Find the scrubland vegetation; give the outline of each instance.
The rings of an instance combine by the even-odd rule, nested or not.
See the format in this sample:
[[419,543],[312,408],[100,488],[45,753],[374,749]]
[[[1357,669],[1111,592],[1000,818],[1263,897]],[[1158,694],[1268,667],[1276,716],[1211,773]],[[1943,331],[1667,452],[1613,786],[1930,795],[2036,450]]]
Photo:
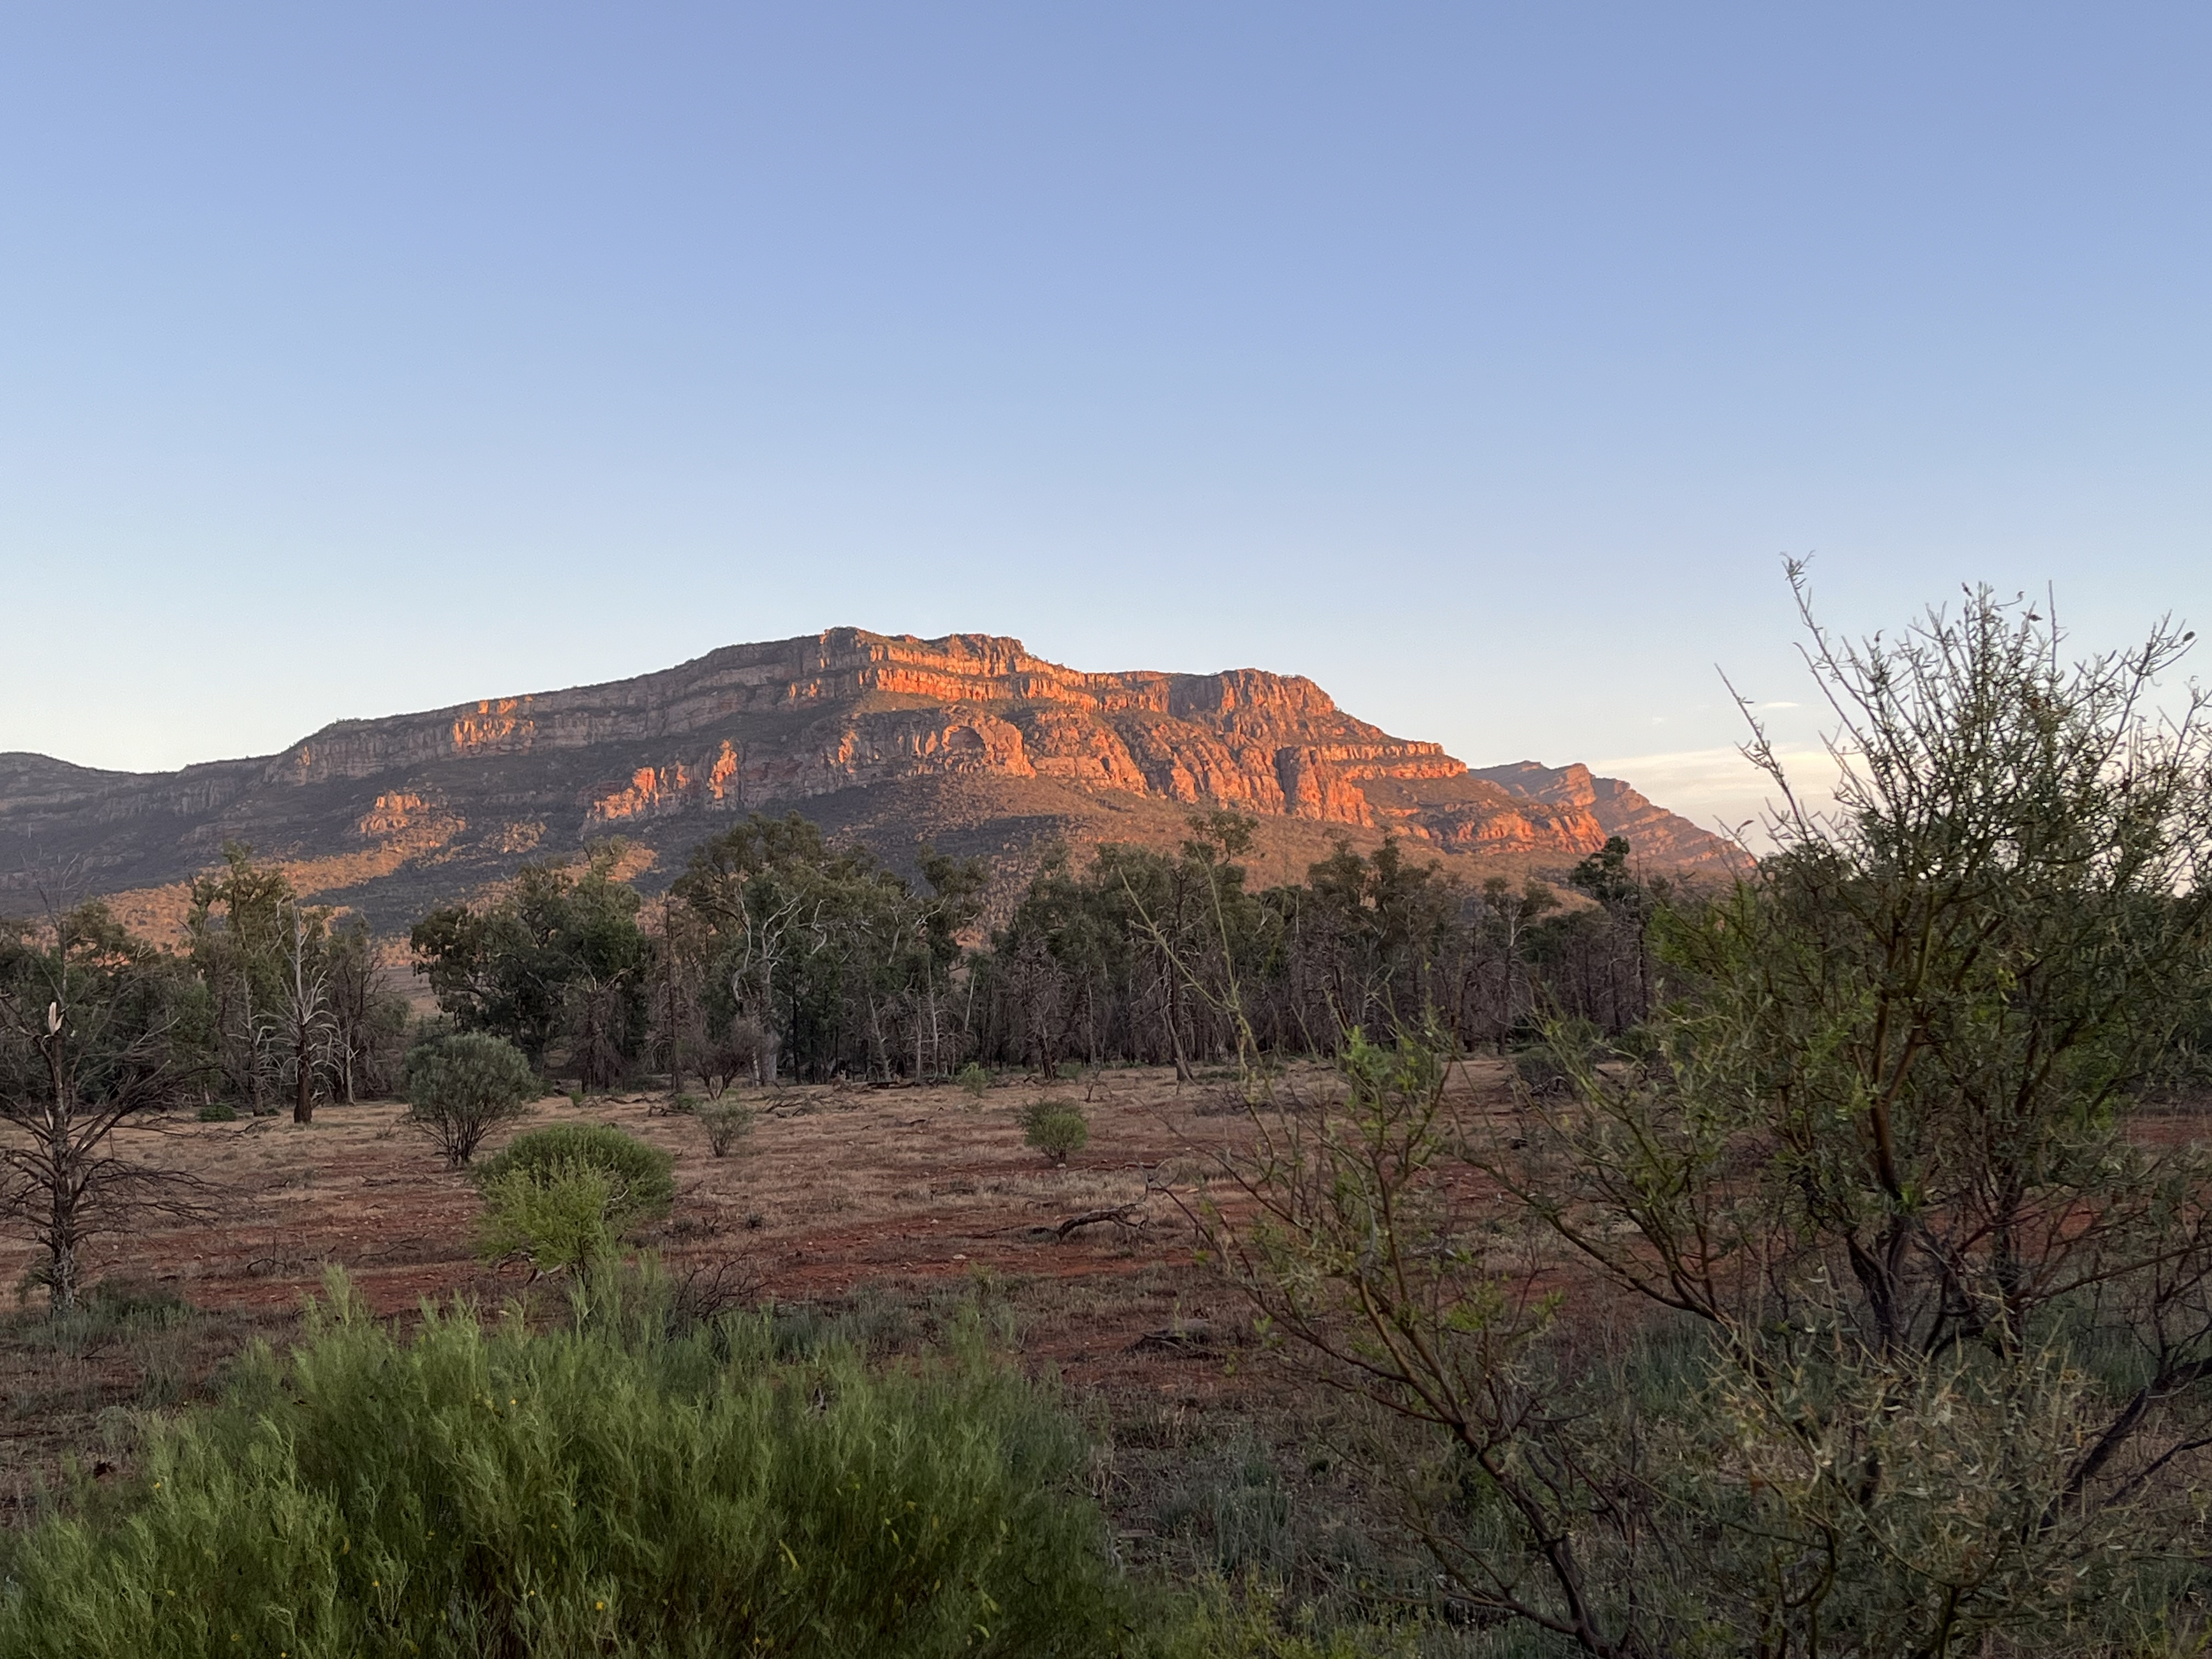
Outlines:
[[[1398,851],[1340,852],[1295,886],[1247,892],[1234,816],[1202,815],[1182,851],[1048,860],[1014,910],[975,944],[980,872],[925,854],[919,888],[797,819],[750,819],[705,843],[665,894],[641,900],[611,865],[530,868],[505,896],[426,918],[410,940],[442,1013],[410,1057],[362,936],[300,904],[242,852],[205,884],[186,952],[152,951],[88,906],[13,928],[1,966],[9,1213],[39,1242],[52,1327],[106,1316],[82,1265],[98,1230],[208,1202],[191,1179],[115,1153],[118,1125],[207,1101],[253,1112],[404,1084],[423,1153],[472,1170],[486,1255],[527,1262],[533,1287],[508,1310],[427,1310],[411,1334],[373,1319],[341,1278],[291,1346],[248,1352],[214,1403],[145,1418],[127,1477],[61,1493],[0,1548],[0,1651],[1026,1654],[1842,1656],[2199,1653],[2212,1632],[2212,1176],[2203,1099],[2212,1023],[2212,756],[2193,697],[2160,716],[2150,698],[2189,641],[2163,628],[2138,652],[2069,663],[2047,619],[1983,596],[1893,642],[1809,641],[1850,763],[1832,812],[1787,793],[1770,853],[1734,882],[1691,889],[1646,878],[1618,843],[1548,887],[1462,889]],[[1133,1062],[1165,1067],[1237,1131],[1191,1143],[1178,1198],[1206,1282],[1246,1316],[1222,1358],[1282,1391],[1237,1435],[1160,1454],[1181,1481],[1147,1499],[1164,1535],[1202,1510],[1206,1553],[1123,1546],[1139,1436],[1097,1404],[1023,1375],[1019,1339],[979,1281],[933,1310],[930,1340],[884,1344],[805,1305],[708,1306],[633,1253],[638,1227],[681,1205],[664,1154],[604,1125],[531,1129],[474,1161],[536,1079],[574,1079],[580,1096],[645,1079],[741,1157],[740,1120],[787,1079],[957,1084],[977,1108],[1007,1069],[1039,1080],[1019,1126],[1046,1160],[1079,1155],[1091,1127],[1059,1077]],[[1516,1087],[1494,1098],[1464,1085],[1474,1053],[1511,1055]]]

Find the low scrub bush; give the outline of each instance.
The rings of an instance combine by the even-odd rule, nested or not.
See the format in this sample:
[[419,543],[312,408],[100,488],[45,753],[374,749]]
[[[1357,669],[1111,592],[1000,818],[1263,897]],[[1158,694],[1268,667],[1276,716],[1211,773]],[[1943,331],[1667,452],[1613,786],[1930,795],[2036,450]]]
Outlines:
[[[1178,1617],[1160,1634],[1152,1650],[1157,1659],[1421,1659],[1424,1652],[1417,1630],[1359,1626],[1327,1629],[1288,1604],[1281,1591],[1263,1579],[1246,1576],[1233,1583],[1217,1579],[1202,1582]],[[1452,1651],[1473,1654],[1473,1648],[1455,1646]],[[1484,1652],[1507,1656],[1485,1644]]]
[[211,1655],[778,1655],[785,1656],[1080,1656],[1124,1651],[1130,1611],[1097,1510],[1077,1492],[1082,1441],[1042,1395],[987,1356],[970,1324],[948,1354],[879,1372],[841,1349],[780,1359],[764,1320],[729,1316],[676,1336],[592,1282],[574,1328],[533,1334],[519,1319],[485,1325],[463,1310],[431,1314],[404,1344],[334,1275],[298,1349],[249,1355],[222,1404],[148,1425],[140,1478],[41,1523],[14,1548],[0,1598],[0,1650],[16,1659],[162,1659]]
[[724,1158],[753,1129],[755,1115],[751,1107],[737,1102],[720,1101],[703,1108],[698,1115],[707,1134],[711,1154],[717,1158]]
[[538,1082],[526,1056],[510,1042],[483,1032],[464,1032],[431,1038],[411,1049],[405,1060],[404,1089],[410,1105],[409,1120],[434,1139],[451,1168],[466,1165],[494,1128],[522,1115],[526,1103],[538,1093]]
[[238,1113],[233,1105],[226,1102],[210,1102],[199,1107],[197,1113],[198,1121],[204,1122],[230,1122],[237,1120]]
[[980,1102],[991,1085],[993,1073],[980,1063],[970,1061],[957,1073],[956,1081],[974,1099]]
[[575,1162],[550,1168],[514,1168],[482,1182],[485,1204],[476,1227],[478,1255],[492,1261],[520,1255],[541,1273],[574,1270],[611,1257],[616,1251],[621,1231],[615,1217],[617,1188],[604,1170]]
[[547,1180],[583,1167],[605,1175],[613,1192],[618,1229],[666,1216],[674,1195],[672,1155],[608,1125],[560,1123],[519,1134],[483,1165],[478,1178],[481,1186],[516,1172],[528,1171]]
[[1025,1142],[1056,1164],[1064,1164],[1069,1155],[1087,1145],[1090,1127],[1082,1111],[1073,1104],[1046,1099],[1024,1107],[1020,1118],[1024,1128]]
[[570,1271],[612,1255],[623,1233],[668,1213],[673,1198],[672,1156],[609,1126],[564,1123],[520,1134],[481,1167],[475,1178],[486,1202],[477,1226],[477,1252],[490,1260],[520,1255],[541,1272]]

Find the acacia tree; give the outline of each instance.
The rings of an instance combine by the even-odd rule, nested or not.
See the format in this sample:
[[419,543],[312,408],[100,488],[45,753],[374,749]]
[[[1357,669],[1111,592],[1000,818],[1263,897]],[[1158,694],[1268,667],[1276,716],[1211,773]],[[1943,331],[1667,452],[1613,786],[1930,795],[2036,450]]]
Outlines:
[[167,961],[116,923],[102,904],[91,903],[52,915],[44,924],[10,924],[0,932],[0,1217],[28,1231],[45,1255],[33,1276],[47,1288],[52,1313],[64,1315],[78,1305],[87,1243],[154,1215],[197,1216],[196,1183],[179,1173],[126,1158],[112,1144],[116,1130],[179,1102],[196,1076],[198,1059],[177,1041],[185,985]]
[[[2212,995],[2212,756],[2196,700],[2160,720],[2149,698],[2189,640],[2163,624],[2139,651],[2069,665],[2047,617],[1980,593],[1894,642],[1840,645],[1808,619],[1810,658],[1839,716],[1838,809],[1817,813],[1789,785],[1762,737],[1750,747],[1785,791],[1774,855],[1713,902],[1676,894],[1653,915],[1662,997],[1635,1060],[1560,1044],[1575,1089],[1501,1117],[1466,1115],[1443,1088],[1449,1048],[1431,1032],[1348,1055],[1344,1096],[1316,1114],[1262,1115],[1260,1157],[1228,1172],[1249,1203],[1205,1218],[1218,1258],[1317,1375],[1418,1426],[1432,1455],[1379,1458],[1462,1608],[1539,1626],[1592,1654],[1938,1655],[2006,1642],[2039,1651],[2094,1648],[2165,1607],[2164,1563],[2203,1554],[2197,1489],[2212,1428],[2212,1161],[2143,1119],[2142,1089]],[[1609,1334],[1623,1305],[1645,1310],[1625,1342]]]

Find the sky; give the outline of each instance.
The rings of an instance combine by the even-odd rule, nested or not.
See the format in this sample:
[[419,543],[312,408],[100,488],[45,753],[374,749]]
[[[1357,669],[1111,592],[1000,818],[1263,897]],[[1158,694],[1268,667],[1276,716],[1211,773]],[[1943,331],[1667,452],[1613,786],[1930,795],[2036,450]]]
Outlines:
[[2212,11],[2202,5],[1164,4],[47,6],[0,0],[0,746],[129,769],[276,750],[328,721],[629,676],[729,644],[854,625],[893,633],[997,632],[1079,669],[1262,667],[1313,677],[1352,713],[1480,763],[1584,759],[1708,823],[1755,808],[1724,672],[1796,754],[1823,730],[1780,561],[1808,555],[1821,617],[1844,634],[1895,629],[1972,583],[2050,594],[2083,651],[2139,640],[2162,613],[2212,621]]

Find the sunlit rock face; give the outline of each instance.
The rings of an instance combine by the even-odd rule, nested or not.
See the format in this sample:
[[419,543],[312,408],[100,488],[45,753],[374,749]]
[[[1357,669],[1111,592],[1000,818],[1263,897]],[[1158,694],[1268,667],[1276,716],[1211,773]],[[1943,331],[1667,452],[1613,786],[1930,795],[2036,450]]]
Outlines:
[[622,681],[330,726],[277,756],[148,775],[93,771],[34,755],[0,756],[0,883],[17,885],[60,857],[95,891],[176,880],[208,864],[234,838],[276,857],[332,860],[384,848],[410,891],[428,890],[434,865],[449,884],[614,834],[676,852],[740,813],[838,802],[830,820],[888,823],[927,839],[933,828],[992,851],[1012,850],[1020,836],[1157,838],[1193,809],[1221,807],[1370,842],[1384,831],[1439,852],[1582,857],[1621,833],[1652,863],[1688,866],[1721,862],[1723,844],[1617,781],[1531,763],[1474,771],[1433,744],[1395,738],[1345,712],[1310,679],[1248,669],[1207,675],[1082,672],[1032,656],[1018,640],[969,634],[928,640],[845,629],[767,643],[731,646],[674,668]]

